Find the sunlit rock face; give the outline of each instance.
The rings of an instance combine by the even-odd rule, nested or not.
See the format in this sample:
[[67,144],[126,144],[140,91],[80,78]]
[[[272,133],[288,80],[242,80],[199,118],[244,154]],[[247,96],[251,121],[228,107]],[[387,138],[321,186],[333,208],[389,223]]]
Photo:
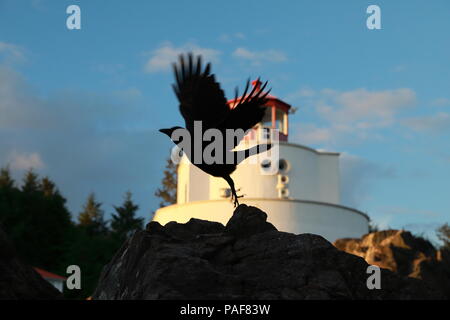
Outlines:
[[366,273],[369,265],[360,257],[339,250],[321,236],[310,234],[302,234],[298,235],[277,231],[275,227],[266,221],[268,215],[257,208],[240,205],[226,225],[215,222],[193,219],[184,224],[172,222],[162,226],[156,222],[149,223],[145,231],[135,233],[122,247],[103,271],[97,289],[93,295],[93,299],[425,299],[442,298],[442,294],[422,281],[401,276],[381,268],[381,289],[368,289],[367,280],[370,275]]
[[12,245],[8,240],[6,235],[0,227],[0,300],[50,300],[62,298],[60,292],[44,279],[31,267],[22,262],[18,257]]
[[447,298],[450,298],[450,252],[437,250],[426,240],[422,238],[413,236],[410,232],[402,230],[387,230],[368,234],[359,239],[339,239],[333,243],[339,249],[344,251],[364,258],[367,263],[388,269],[401,275],[420,279],[444,292]]

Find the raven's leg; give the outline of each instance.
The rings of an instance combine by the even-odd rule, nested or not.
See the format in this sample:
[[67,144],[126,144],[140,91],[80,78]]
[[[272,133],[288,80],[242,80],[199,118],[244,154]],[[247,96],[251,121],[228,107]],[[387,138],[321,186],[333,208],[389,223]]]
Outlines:
[[222,177],[228,182],[228,183],[230,187],[232,192],[232,197],[231,199],[232,201],[234,197],[234,205],[235,207],[239,205],[238,198],[244,197],[242,196],[244,195],[238,196],[235,189],[234,183],[230,176],[228,175],[225,176]]

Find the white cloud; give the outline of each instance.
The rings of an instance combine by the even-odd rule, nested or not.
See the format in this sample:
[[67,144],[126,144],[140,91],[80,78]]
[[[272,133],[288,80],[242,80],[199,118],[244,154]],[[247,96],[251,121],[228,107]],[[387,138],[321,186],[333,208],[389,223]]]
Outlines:
[[308,123],[294,124],[294,139],[306,144],[324,144],[328,147],[335,147],[340,144],[355,143],[369,139],[383,139],[376,129],[388,127],[395,124],[399,113],[413,106],[416,102],[416,96],[413,90],[407,88],[379,91],[369,91],[365,89],[359,89],[348,91],[339,91],[331,89],[324,89],[317,92],[310,89],[304,90],[303,88],[293,93],[299,100],[313,106],[315,114],[319,121],[315,123]]
[[40,169],[44,168],[44,163],[41,158],[41,156],[37,153],[20,153],[15,150],[13,150],[7,158],[7,162],[12,170],[17,170]]
[[135,116],[145,107],[131,103],[140,97],[141,93],[138,89],[133,87],[112,93],[110,97],[90,92],[80,92],[65,90],[46,98],[37,95],[24,78],[11,68],[0,65],[0,130],[36,130],[60,130],[64,131],[77,130],[97,130],[106,126],[122,128],[129,124],[140,124],[146,121]]
[[366,127],[388,126],[393,123],[395,115],[402,109],[410,107],[414,105],[416,101],[415,91],[407,88],[379,91],[369,91],[365,89],[357,89],[352,91],[342,92],[331,90],[322,91],[323,96],[323,100],[318,104],[317,109],[320,115],[329,121],[341,123],[350,123]]
[[0,58],[2,58],[3,62],[8,64],[12,63],[21,62],[25,61],[25,57],[23,51],[23,49],[18,46],[14,44],[4,42],[0,42]]
[[162,72],[170,70],[172,63],[177,61],[180,54],[185,53],[191,52],[197,55],[201,55],[204,61],[217,62],[221,53],[217,49],[199,47],[196,44],[190,43],[185,44],[179,47],[175,47],[169,42],[163,43],[163,45],[151,52],[150,57],[145,64],[144,69],[147,72]]
[[[123,192],[129,189],[133,191],[136,200],[142,207],[142,215],[158,205],[156,198],[148,197],[154,186],[148,181],[159,181],[164,164],[164,153],[169,154],[170,142],[156,130],[157,123],[161,123],[160,114],[149,111],[149,106],[132,97],[140,94],[133,88],[121,93],[112,92],[108,95],[82,91],[65,90],[51,93],[45,96],[38,95],[24,78],[14,70],[0,65],[0,168],[9,164],[16,182],[21,180],[22,170],[32,167],[39,170],[41,175],[47,175],[55,182],[68,200],[68,205],[74,214],[78,211],[90,191],[95,191],[105,205],[117,204]],[[154,157],[155,150],[162,153],[163,157]]]
[[413,117],[405,119],[402,122],[404,125],[416,131],[420,132],[424,132],[439,133],[450,129],[450,114],[448,113],[441,112],[436,114],[418,117]]
[[115,93],[118,98],[125,100],[131,100],[138,99],[142,97],[142,92],[138,89],[134,87],[131,87],[126,89],[117,91]]
[[343,152],[340,157],[341,189],[341,203],[351,206],[357,207],[361,205],[364,201],[368,199],[370,192],[377,180],[382,179],[395,177],[396,174],[393,168],[384,166],[357,156]]
[[228,34],[230,33],[222,34],[219,38],[220,41],[230,43],[234,41],[235,40],[242,40],[246,39],[246,35],[240,32],[235,32],[237,33]]
[[28,93],[31,91],[29,87],[21,76],[10,68],[0,65],[0,129],[9,128],[19,128],[34,126],[41,122],[42,118],[39,111],[41,104],[40,100],[33,95]]
[[445,106],[450,106],[450,99],[446,98],[438,98],[434,100],[431,103],[432,106],[444,107]]
[[234,57],[245,60],[249,60],[253,65],[259,65],[265,62],[275,62],[277,63],[287,61],[286,55],[282,51],[271,49],[263,51],[251,51],[242,47],[236,48],[233,54]]
[[308,98],[313,97],[316,95],[316,92],[312,89],[308,87],[302,87],[297,90],[291,93],[286,96],[286,101],[295,102],[300,100],[304,98]]
[[293,124],[292,126],[294,129],[294,136],[297,141],[301,143],[306,145],[315,144],[322,144],[331,141],[333,138],[333,133],[331,128],[327,127],[318,127],[312,124],[305,124],[299,123],[301,124]]
[[379,216],[372,219],[374,224],[381,230],[385,230],[390,229],[393,227],[389,224],[391,224],[393,220],[393,216],[391,215],[381,215],[383,216]]

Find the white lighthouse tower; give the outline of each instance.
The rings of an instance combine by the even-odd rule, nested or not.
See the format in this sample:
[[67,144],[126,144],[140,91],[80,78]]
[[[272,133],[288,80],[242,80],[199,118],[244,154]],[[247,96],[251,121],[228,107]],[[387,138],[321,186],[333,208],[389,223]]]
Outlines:
[[[288,142],[289,121],[288,116],[292,106],[269,94],[266,113],[261,123],[257,124],[243,140],[237,148],[241,149],[271,139],[272,128],[278,130],[278,137],[277,159],[258,154],[258,162],[251,157],[242,162],[231,176],[240,194],[244,195],[239,202],[251,206],[255,206],[267,213],[268,219],[278,230],[297,234],[302,233],[312,233],[321,235],[330,241],[348,237],[359,237],[368,232],[369,217],[358,210],[340,205],[339,153],[319,151],[309,147]],[[231,193],[225,180],[208,175],[190,163],[184,155],[178,167],[177,203],[157,210],[152,219],[164,225],[172,220],[183,224],[193,218],[214,221],[226,224],[234,210],[233,204],[230,200]],[[229,104],[232,109],[237,101],[229,100]],[[253,86],[260,86],[260,81],[253,81]]]

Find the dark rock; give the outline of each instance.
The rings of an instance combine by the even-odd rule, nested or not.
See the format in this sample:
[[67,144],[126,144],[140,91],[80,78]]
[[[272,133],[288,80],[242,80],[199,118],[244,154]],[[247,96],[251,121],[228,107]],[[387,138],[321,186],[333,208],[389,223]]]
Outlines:
[[233,215],[227,224],[225,229],[227,233],[243,238],[259,233],[263,232],[277,230],[271,223],[266,222],[267,218],[267,214],[259,209],[255,207],[249,207],[245,205],[240,205],[235,211]]
[[392,271],[404,276],[420,279],[443,292],[450,299],[450,256],[449,251],[442,251],[436,250],[430,242],[422,238],[413,236],[410,232],[402,230],[387,230],[372,233],[365,235],[360,239],[340,239],[335,241],[334,245],[339,249],[352,254],[362,257],[370,264],[376,265]]
[[18,259],[14,249],[3,230],[0,227],[0,300],[14,300],[18,299],[25,300],[47,300],[60,299],[62,298],[60,292],[44,279],[31,267],[25,264]]
[[381,290],[369,290],[366,285],[367,279],[370,275],[366,273],[368,265],[362,258],[339,250],[321,236],[310,234],[296,235],[277,231],[270,223],[266,222],[267,215],[258,209],[241,205],[235,211],[233,216],[225,227],[218,223],[192,219],[187,224],[169,223],[164,227],[156,222],[149,223],[145,231],[138,232],[128,239],[103,271],[97,289],[93,295],[93,299],[425,299],[442,298],[440,292],[428,286],[422,281],[398,275],[388,270],[381,269]]

